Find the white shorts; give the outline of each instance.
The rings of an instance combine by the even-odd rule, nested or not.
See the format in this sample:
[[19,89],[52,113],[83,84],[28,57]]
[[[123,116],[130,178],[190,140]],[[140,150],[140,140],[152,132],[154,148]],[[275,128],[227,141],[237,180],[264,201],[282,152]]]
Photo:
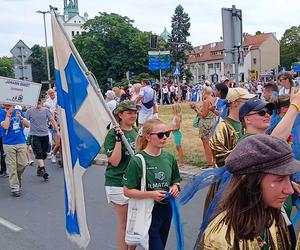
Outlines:
[[111,202],[115,204],[122,205],[128,204],[129,198],[125,196],[123,191],[123,187],[105,186],[106,194],[108,203],[112,203]]
[[144,124],[147,120],[154,119],[158,119],[158,115],[156,112],[155,114],[151,113],[147,113],[145,114],[141,112],[139,112],[138,119],[138,124]]

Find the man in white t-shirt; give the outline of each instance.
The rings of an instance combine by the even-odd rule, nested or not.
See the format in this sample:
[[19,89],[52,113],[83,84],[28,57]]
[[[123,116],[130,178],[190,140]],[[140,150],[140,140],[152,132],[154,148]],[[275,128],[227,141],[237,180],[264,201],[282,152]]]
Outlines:
[[56,91],[53,89],[49,89],[47,93],[48,95],[48,97],[44,103],[44,106],[48,108],[49,108],[50,112],[51,110],[52,115],[56,115],[52,113],[55,111],[56,111],[57,104],[57,100]]
[[141,110],[139,111],[138,122],[140,126],[144,124],[147,120],[153,119],[157,119],[158,117],[158,113],[157,115],[158,110],[156,94],[156,92],[151,88],[150,81],[146,79],[142,80],[142,87],[138,96],[135,101],[135,105],[141,101]]
[[257,94],[259,99],[261,99],[263,91],[263,87],[261,83],[259,82],[257,86]]

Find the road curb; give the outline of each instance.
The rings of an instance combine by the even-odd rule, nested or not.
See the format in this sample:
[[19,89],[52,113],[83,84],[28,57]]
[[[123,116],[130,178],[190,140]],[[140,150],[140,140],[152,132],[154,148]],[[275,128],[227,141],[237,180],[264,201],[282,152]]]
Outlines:
[[[204,171],[204,170],[198,167],[192,166],[185,166],[184,169],[179,169],[179,170],[181,177],[185,179],[190,178],[190,179]],[[93,164],[98,166],[102,166],[106,167],[108,163],[107,159],[106,159],[102,156],[98,157],[100,158],[94,160],[93,163]]]

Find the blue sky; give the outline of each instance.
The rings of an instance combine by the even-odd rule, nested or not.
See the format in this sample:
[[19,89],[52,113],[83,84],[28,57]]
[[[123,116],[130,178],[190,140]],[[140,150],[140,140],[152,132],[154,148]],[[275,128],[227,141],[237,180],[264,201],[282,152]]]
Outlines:
[[[170,32],[171,18],[177,5],[181,4],[189,15],[191,19],[190,40],[194,46],[211,42],[219,41],[222,35],[221,8],[225,7],[230,8],[234,3],[238,9],[242,9],[243,17],[243,31],[251,34],[258,30],[265,32],[275,32],[278,39],[281,38],[285,30],[295,25],[300,25],[300,17],[299,12],[300,8],[296,2],[291,0],[262,0],[258,1],[238,0],[234,1],[224,0],[184,0],[180,1],[176,0],[111,0],[107,1],[93,0],[79,0],[79,7],[81,16],[86,12],[89,14],[89,18],[92,18],[100,12],[114,12],[128,17],[135,20],[135,26],[141,30],[150,31],[154,33],[160,34],[163,30],[165,26]],[[48,10],[50,5],[57,7],[62,14],[63,10],[63,0],[0,0],[0,7],[1,11],[0,20],[0,56],[11,56],[10,50],[20,38],[30,47],[36,44],[45,45],[42,15],[35,12],[38,10]],[[47,17],[48,39],[48,45],[52,44],[50,25],[50,16]]]

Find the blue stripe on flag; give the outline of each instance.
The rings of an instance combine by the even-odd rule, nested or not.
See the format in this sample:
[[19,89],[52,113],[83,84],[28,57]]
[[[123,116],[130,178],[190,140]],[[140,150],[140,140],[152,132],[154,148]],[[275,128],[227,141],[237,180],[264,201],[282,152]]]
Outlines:
[[63,90],[60,77],[60,73],[57,69],[56,74],[57,83],[56,83],[58,95],[58,104],[65,110],[68,128],[69,138],[71,147],[71,151],[72,167],[74,168],[77,159],[79,159],[79,162],[82,167],[87,168],[89,167],[93,160],[101,150],[101,146],[91,133],[77,122],[74,118],[77,112],[81,106],[83,102],[87,96],[87,90],[88,83],[85,76],[82,71],[79,67],[73,55],[71,54],[67,65],[65,69],[65,73],[67,81],[68,91],[70,93],[67,93]]
[[66,229],[69,234],[80,234],[80,231],[78,223],[76,210],[75,209],[75,213],[71,213],[67,211],[69,211],[68,200],[68,193],[66,189],[66,185],[64,182],[65,194],[65,200],[66,218]]

